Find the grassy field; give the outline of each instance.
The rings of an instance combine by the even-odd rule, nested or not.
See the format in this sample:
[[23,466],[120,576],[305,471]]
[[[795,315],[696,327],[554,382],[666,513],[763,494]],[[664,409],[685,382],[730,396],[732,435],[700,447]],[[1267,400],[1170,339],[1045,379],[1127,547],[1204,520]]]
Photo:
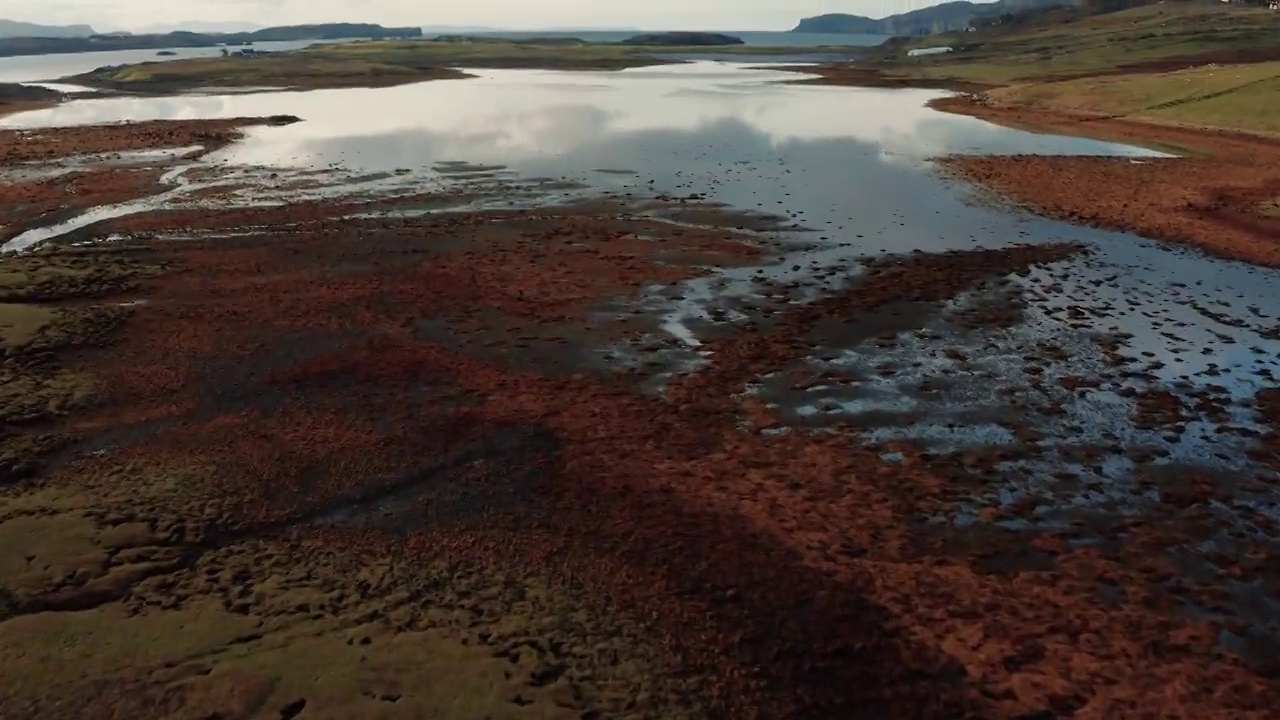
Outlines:
[[420,41],[376,41],[316,46],[304,50],[253,57],[221,57],[149,63],[104,69],[67,79],[78,84],[144,92],[159,91],[168,92],[203,86],[244,87],[335,87],[359,85],[385,85],[461,76],[454,68],[527,68],[573,70],[617,70],[665,63],[657,55],[713,54],[717,55],[846,54],[850,48],[766,48],[741,46],[641,47],[606,44],[516,41],[450,42]]
[[[1229,61],[1229,56],[1245,54],[1255,60],[1280,59],[1280,14],[1263,9],[1221,8],[1200,4],[1166,4],[1092,17],[1070,23],[1005,32],[994,30],[933,36],[897,46],[880,58],[886,70],[902,74],[1000,84],[1044,78],[1112,72],[1127,67],[1156,69],[1163,63],[1187,61],[1203,63]],[[957,49],[949,54],[917,58],[904,57],[909,49],[947,45]]]
[[[990,97],[1003,103],[1188,125],[1280,134],[1280,13],[1263,9],[1223,8],[1203,3],[1169,3],[1038,27],[958,33],[917,39],[888,48],[869,64],[887,78],[935,81],[952,87],[965,82],[991,86]],[[914,58],[905,56],[909,49],[948,45],[956,49],[952,53]]]
[[1267,133],[1280,133],[1280,61],[1242,65],[1210,66],[1170,72],[1103,76],[1047,83],[1015,85],[989,93],[994,99],[1056,110],[1080,110],[1132,118],[1210,127],[1239,129]]

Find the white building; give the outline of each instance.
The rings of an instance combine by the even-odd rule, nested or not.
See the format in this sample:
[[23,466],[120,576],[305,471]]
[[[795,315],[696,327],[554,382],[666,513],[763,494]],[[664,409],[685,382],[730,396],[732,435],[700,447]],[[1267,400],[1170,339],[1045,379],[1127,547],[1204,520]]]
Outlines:
[[953,48],[949,46],[938,46],[940,47],[919,48],[910,50],[906,53],[908,57],[915,57],[932,55],[952,52]]

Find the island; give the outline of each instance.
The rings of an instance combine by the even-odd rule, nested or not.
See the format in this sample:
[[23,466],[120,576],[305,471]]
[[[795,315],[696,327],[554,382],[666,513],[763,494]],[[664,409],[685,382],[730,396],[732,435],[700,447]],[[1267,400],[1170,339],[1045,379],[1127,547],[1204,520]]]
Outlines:
[[76,25],[56,26],[16,21],[0,18],[0,38],[15,37],[85,37],[97,33],[91,26],[82,24]]
[[[461,79],[469,75],[456,69],[521,68],[610,71],[678,62],[658,54],[655,49],[686,55],[795,55],[815,48],[755,47],[723,39],[714,40],[701,33],[666,34],[659,45],[659,39],[604,43],[585,43],[577,39],[512,40],[490,37],[443,36],[435,40],[398,40],[319,44],[298,50],[270,53],[226,49],[222,56],[101,67],[88,73],[62,78],[62,82],[117,92],[144,94],[176,93],[204,87],[282,87],[299,88],[379,87],[442,79]],[[861,48],[835,47],[819,49],[823,54],[850,58],[865,53]]]
[[249,32],[227,33],[200,33],[181,31],[159,34],[123,34],[93,35],[85,37],[0,37],[0,57],[30,55],[127,50],[208,47],[249,45],[255,42],[360,39],[401,39],[422,37],[422,30],[418,27],[386,27],[374,24],[358,23],[332,23],[324,24],[284,26],[266,28]]
[[740,38],[725,34],[705,32],[663,32],[639,34],[625,40],[620,44],[634,46],[662,46],[685,47],[745,45],[745,41]]

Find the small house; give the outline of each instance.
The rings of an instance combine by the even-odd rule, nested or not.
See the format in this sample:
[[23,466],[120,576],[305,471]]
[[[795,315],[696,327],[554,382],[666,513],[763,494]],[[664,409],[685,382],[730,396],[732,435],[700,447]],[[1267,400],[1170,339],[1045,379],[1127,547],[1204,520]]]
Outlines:
[[939,46],[935,47],[921,48],[912,49],[907,52],[907,57],[917,57],[934,55],[952,52],[953,48],[949,46]]

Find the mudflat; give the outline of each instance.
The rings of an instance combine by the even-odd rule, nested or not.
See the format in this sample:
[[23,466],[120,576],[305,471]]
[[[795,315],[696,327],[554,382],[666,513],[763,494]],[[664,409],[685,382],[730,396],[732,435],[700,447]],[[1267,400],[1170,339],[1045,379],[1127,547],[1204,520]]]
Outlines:
[[[757,157],[715,154],[758,145],[740,121],[698,143],[640,129],[642,154],[679,156],[674,182],[625,166],[586,166],[617,191],[600,193],[567,173],[524,178],[484,157],[445,157],[457,145],[434,147],[431,168],[416,168],[401,135],[391,136],[403,172],[237,162],[234,149],[274,137],[291,151],[331,158],[316,116],[160,121],[5,131],[0,308],[4,355],[0,485],[0,714],[5,717],[772,718],[1269,718],[1278,703],[1275,614],[1280,409],[1273,374],[1276,313],[1265,297],[1223,300],[1272,276],[1143,242],[946,202],[909,215],[886,194],[861,217],[789,198],[832,183],[787,184],[874,145],[789,139]],[[939,171],[996,185],[1006,163],[1062,168],[1194,162],[1125,154],[1114,160],[974,157],[916,164],[901,145],[873,177],[878,188],[955,189]],[[737,178],[766,177],[785,190],[732,203],[714,199]],[[1245,167],[1253,138],[1204,148]],[[483,137],[522,150],[502,124]],[[591,145],[591,162],[622,160]],[[415,143],[440,142],[441,132],[416,132]]]

